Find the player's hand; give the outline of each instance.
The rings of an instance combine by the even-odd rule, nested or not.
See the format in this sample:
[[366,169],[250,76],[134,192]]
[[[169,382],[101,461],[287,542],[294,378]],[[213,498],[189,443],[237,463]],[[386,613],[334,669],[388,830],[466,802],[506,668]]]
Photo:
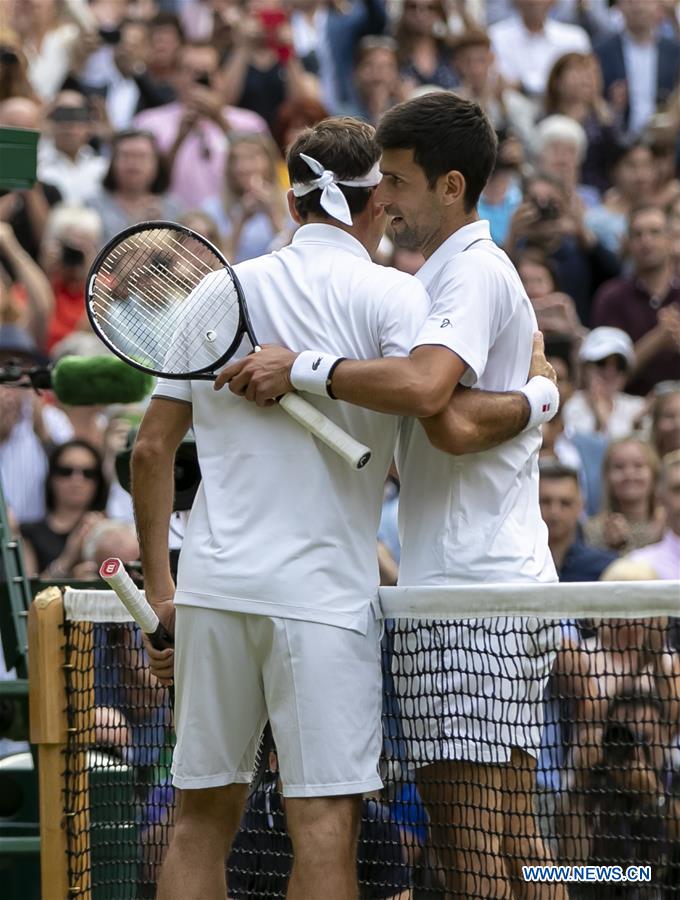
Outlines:
[[214,390],[220,390],[226,383],[234,394],[240,395],[262,407],[271,405],[279,397],[294,390],[290,381],[290,371],[297,354],[285,348],[266,344],[259,352],[251,354],[244,359],[228,364],[219,374],[214,384]]
[[553,367],[548,361],[545,356],[544,338],[542,332],[534,332],[531,360],[528,380],[536,376],[543,376],[548,378],[555,384],[557,384],[557,376]]
[[[168,648],[161,650],[155,649],[151,644],[148,636],[144,634],[143,639],[144,646],[148,657],[150,670],[160,683],[167,686],[173,682],[174,674],[174,649]],[[175,609],[173,599],[167,598],[155,600],[149,596],[150,602],[163,625],[170,634],[174,636],[175,624]]]

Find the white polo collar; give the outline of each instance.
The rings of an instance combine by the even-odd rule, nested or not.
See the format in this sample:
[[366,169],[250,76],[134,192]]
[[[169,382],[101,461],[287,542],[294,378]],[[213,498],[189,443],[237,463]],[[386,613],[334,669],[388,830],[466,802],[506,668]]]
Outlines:
[[477,220],[458,229],[433,253],[415,275],[427,288],[435,276],[450,259],[463,251],[471,244],[478,240],[485,239],[491,240],[490,228],[488,220]]
[[361,242],[352,235],[340,228],[330,224],[317,223],[303,224],[295,233],[292,240],[292,244],[322,244],[346,251],[370,261],[370,255]]

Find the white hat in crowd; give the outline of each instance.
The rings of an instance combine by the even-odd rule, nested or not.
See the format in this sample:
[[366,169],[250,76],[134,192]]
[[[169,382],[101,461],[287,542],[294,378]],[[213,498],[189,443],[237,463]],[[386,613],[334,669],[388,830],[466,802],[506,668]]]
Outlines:
[[621,329],[608,326],[601,326],[590,331],[583,341],[579,353],[579,359],[583,362],[596,362],[607,358],[612,355],[618,355],[624,358],[629,368],[633,366],[635,359],[633,343],[628,334]]

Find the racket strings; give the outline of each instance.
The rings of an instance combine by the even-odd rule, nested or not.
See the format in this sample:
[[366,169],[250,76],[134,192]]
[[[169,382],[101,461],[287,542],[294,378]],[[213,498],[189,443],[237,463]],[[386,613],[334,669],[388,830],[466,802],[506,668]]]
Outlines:
[[[114,248],[101,264],[91,289],[93,312],[100,327],[114,346],[132,361],[156,371],[180,375],[206,367],[219,358],[231,345],[238,331],[240,320],[239,295],[221,259],[205,245],[179,231],[163,228],[134,233]],[[224,277],[214,277],[216,272],[222,272]]]

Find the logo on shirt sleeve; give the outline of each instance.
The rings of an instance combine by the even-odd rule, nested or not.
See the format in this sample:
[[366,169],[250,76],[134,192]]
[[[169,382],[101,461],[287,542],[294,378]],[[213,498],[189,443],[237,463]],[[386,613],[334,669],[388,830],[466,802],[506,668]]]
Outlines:
[[440,328],[452,327],[451,326],[451,322],[449,318],[444,318],[441,323]]

